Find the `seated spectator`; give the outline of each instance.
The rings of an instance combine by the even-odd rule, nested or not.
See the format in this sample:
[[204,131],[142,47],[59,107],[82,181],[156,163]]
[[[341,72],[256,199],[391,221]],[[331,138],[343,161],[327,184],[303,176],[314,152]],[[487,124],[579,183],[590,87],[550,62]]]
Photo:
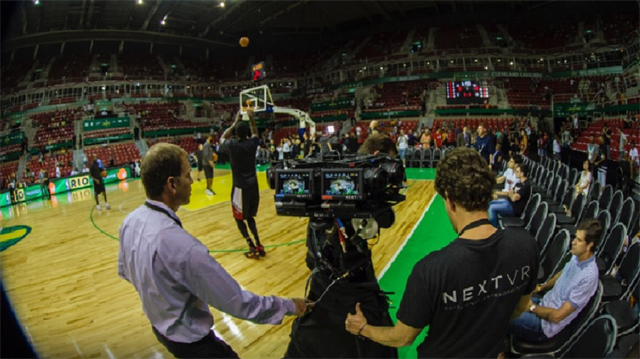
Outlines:
[[594,254],[602,229],[600,222],[594,218],[582,221],[578,226],[575,238],[572,243],[571,253],[572,257],[562,270],[545,284],[539,285],[536,289],[537,293],[548,291],[541,300],[535,297],[529,304],[529,310],[510,322],[508,329],[509,334],[526,341],[533,342],[544,342],[553,337],[565,328],[581,311],[588,303],[597,290],[599,278],[599,274]]
[[585,160],[583,163],[583,170],[581,174],[577,184],[575,186],[576,192],[576,196],[580,194],[587,195],[591,184],[593,181],[593,177],[589,169],[589,160]]
[[515,174],[521,181],[508,191],[507,199],[498,199],[491,202],[489,206],[489,218],[494,227],[498,228],[498,214],[504,217],[520,216],[524,210],[527,202],[531,194],[531,189],[530,184],[527,179],[529,170],[527,166],[523,164],[515,167]]
[[494,199],[500,196],[504,197],[508,196],[508,191],[514,188],[516,184],[520,182],[519,177],[515,173],[515,167],[520,165],[523,161],[522,157],[518,155],[512,157],[508,162],[508,166],[506,171],[500,176],[496,180],[497,184],[504,184],[503,191],[494,194]]

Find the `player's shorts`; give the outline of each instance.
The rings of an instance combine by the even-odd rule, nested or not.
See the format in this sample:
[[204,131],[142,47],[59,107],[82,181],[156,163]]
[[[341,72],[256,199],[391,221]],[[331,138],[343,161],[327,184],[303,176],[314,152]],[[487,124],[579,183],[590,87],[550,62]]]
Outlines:
[[104,183],[104,178],[102,178],[100,184],[94,181],[94,190],[96,195],[98,195],[102,193],[105,193],[106,191]]
[[214,176],[214,171],[213,167],[207,166],[203,166],[204,171],[206,180],[207,179],[212,179]]
[[234,187],[231,195],[231,199],[234,219],[242,220],[256,216],[259,205],[259,190],[257,184],[248,188],[242,188]]

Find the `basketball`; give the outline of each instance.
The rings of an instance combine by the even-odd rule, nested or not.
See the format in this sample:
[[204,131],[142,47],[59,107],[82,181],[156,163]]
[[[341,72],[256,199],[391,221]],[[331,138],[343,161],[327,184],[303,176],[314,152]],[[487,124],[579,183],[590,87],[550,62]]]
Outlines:
[[102,171],[101,174],[102,178],[106,178],[107,177],[107,173],[106,171]]
[[246,37],[242,37],[239,41],[240,46],[245,47],[247,47],[249,44],[249,39]]
[[217,162],[218,158],[218,156],[214,151],[213,157],[213,161],[216,162]]

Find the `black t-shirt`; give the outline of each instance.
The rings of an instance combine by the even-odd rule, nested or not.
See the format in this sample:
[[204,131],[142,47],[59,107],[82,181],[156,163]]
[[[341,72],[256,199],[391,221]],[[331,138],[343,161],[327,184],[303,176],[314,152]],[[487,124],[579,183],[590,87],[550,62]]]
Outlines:
[[611,139],[610,138],[611,134],[611,130],[607,128],[607,129],[603,131],[604,143],[607,146],[611,145],[610,144]]
[[605,158],[605,160],[601,162],[598,166],[598,168],[607,166],[606,165],[606,156],[607,152],[606,147],[606,141],[605,144],[600,144],[599,147],[599,154],[597,158],[596,157],[596,161],[600,161],[603,155]]
[[203,155],[203,151],[199,149],[198,148],[195,152],[195,154],[197,161],[199,165],[202,165]]
[[417,349],[419,358],[470,357],[496,358],[504,349],[503,342],[509,320],[521,297],[532,292],[536,288],[539,259],[538,248],[534,238],[527,234],[506,230],[498,230],[495,234],[484,240],[457,239],[443,249],[431,253],[416,264],[408,280],[406,288],[397,316],[398,320],[414,328],[423,328],[429,325],[429,334]]
[[90,169],[90,173],[92,177],[99,179],[101,179],[101,173],[102,171],[97,161],[94,161],[91,166]]
[[259,139],[256,137],[252,137],[245,140],[239,141],[235,139],[227,139],[221,146],[221,150],[229,155],[230,159],[230,164],[232,169],[233,185],[239,188],[248,188],[252,186],[258,186],[257,181],[255,164],[256,152],[259,145]]
[[516,216],[520,216],[524,210],[527,202],[529,200],[531,193],[531,189],[529,179],[523,183],[522,182],[518,183],[514,186],[514,192],[519,194],[521,198],[517,201],[511,202],[513,211]]

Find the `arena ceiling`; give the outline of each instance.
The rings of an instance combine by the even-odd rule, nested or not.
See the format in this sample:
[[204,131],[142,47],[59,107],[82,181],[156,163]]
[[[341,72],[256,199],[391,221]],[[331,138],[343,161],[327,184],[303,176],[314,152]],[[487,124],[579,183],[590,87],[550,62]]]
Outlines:
[[[326,39],[342,36],[346,33],[368,28],[378,28],[385,24],[409,25],[415,27],[428,25],[446,18],[464,21],[480,14],[491,16],[514,14],[528,14],[548,7],[562,5],[561,1],[400,1],[344,0],[325,1],[321,0],[120,0],[36,0],[6,1],[2,0],[3,52],[18,47],[63,40],[67,41],[93,38],[128,39],[139,37],[144,33],[147,38],[136,38],[142,40],[173,37],[174,44],[183,41],[199,42],[203,46],[237,46],[238,37],[291,35],[309,39],[314,35],[320,35]],[[591,2],[585,1],[579,6],[583,9]]]
[[224,0],[225,7],[220,6],[221,0],[78,0],[72,1],[50,0],[28,0],[24,1],[2,1],[4,41],[51,32],[101,30],[109,29],[151,32],[184,36],[226,43],[235,43],[238,36],[267,32],[271,34],[337,32],[387,21],[414,19],[418,16],[436,16],[441,13],[468,12],[491,3],[507,4],[511,6],[539,6],[548,2],[496,1],[490,2],[422,1],[355,1],[351,0],[323,1]]

